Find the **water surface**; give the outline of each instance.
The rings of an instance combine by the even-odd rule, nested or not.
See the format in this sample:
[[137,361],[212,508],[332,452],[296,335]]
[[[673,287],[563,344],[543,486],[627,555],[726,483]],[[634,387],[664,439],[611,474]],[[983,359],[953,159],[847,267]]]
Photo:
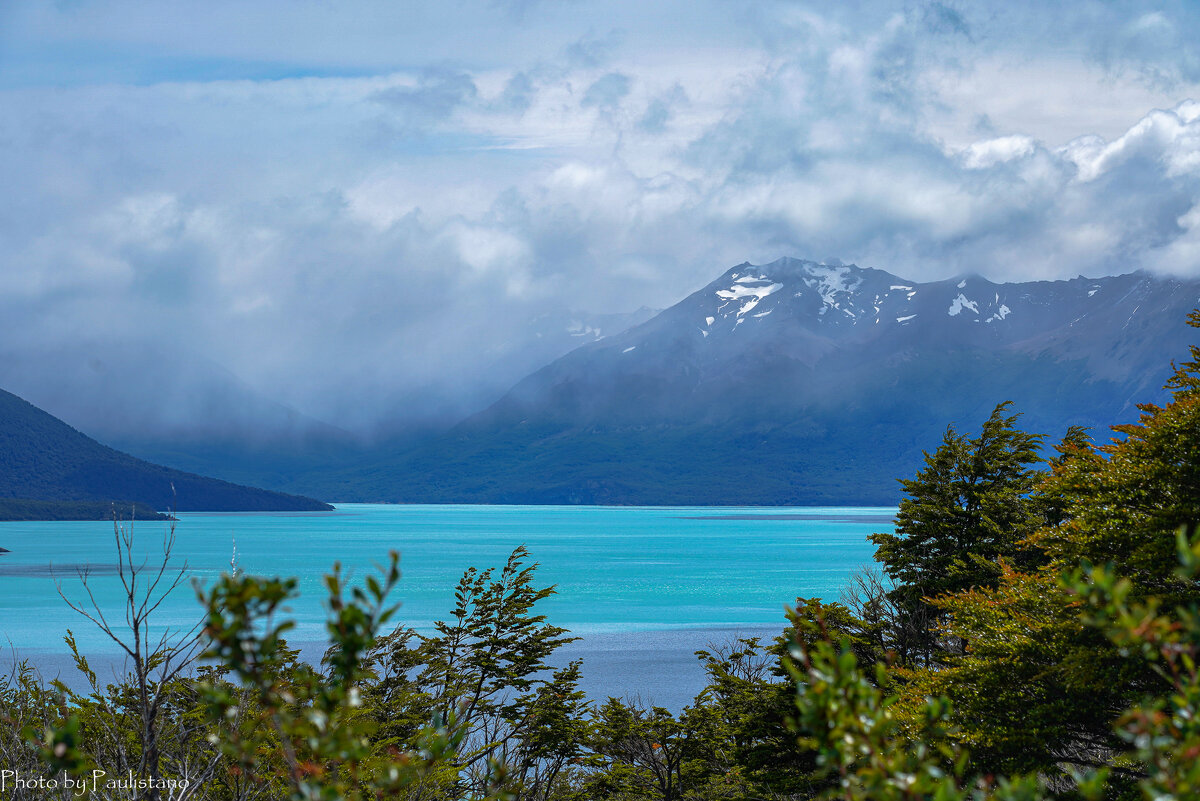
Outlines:
[[[641,694],[675,707],[700,685],[701,675],[690,652],[738,635],[767,636],[783,629],[783,608],[799,596],[835,599],[848,574],[871,561],[870,532],[890,529],[893,509],[867,507],[749,508],[744,507],[414,506],[345,504],[328,513],[181,514],[175,533],[175,558],[198,583],[209,581],[234,563],[247,573],[299,577],[301,595],[290,611],[298,626],[290,638],[314,652],[324,637],[321,577],[338,561],[355,577],[371,572],[393,549],[400,552],[403,577],[395,599],[402,604],[396,621],[425,631],[450,612],[455,584],[466,568],[500,566],[515,547],[524,545],[538,564],[537,584],[556,584],[558,592],[540,605],[549,620],[585,638],[570,651],[583,656],[589,689],[596,695]],[[16,651],[55,673],[64,663],[63,631],[70,627],[84,652],[111,655],[114,648],[96,628],[67,607],[57,589],[76,602],[89,601],[77,573],[87,569],[89,588],[110,619],[122,619],[112,523],[92,522],[0,522],[0,576],[0,629]],[[161,626],[189,626],[200,615],[193,588],[185,584],[167,600],[156,619]],[[152,562],[160,554],[168,524],[138,521],[134,527],[135,548]]]

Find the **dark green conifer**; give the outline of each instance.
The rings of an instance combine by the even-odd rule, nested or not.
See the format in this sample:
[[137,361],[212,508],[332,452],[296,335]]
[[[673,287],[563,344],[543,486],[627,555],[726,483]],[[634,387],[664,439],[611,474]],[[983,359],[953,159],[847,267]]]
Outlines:
[[925,466],[914,479],[900,481],[907,495],[900,505],[894,533],[876,533],[870,538],[878,546],[876,557],[895,585],[890,597],[911,616],[917,630],[924,632],[924,641],[917,643],[913,653],[924,664],[932,663],[949,644],[939,641],[935,630],[941,616],[928,600],[952,593],[995,585],[1001,575],[1000,560],[1018,556],[1018,544],[1043,521],[1037,505],[1028,497],[1037,484],[1042,436],[1023,432],[1014,426],[1019,415],[1008,413],[1010,402],[998,404],[976,437],[966,437],[949,426],[937,451],[925,454]]

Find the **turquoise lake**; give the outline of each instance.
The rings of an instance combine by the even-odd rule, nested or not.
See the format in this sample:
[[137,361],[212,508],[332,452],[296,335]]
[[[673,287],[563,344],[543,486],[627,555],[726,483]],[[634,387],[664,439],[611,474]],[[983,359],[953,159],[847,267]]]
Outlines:
[[[395,621],[424,631],[449,614],[455,584],[466,568],[500,566],[515,547],[524,545],[539,565],[536,584],[558,586],[541,608],[550,621],[584,638],[568,654],[584,658],[586,683],[592,695],[635,694],[678,708],[703,681],[691,651],[739,636],[774,636],[784,627],[784,607],[799,596],[835,599],[849,574],[871,562],[870,532],[892,530],[893,508],[861,507],[749,508],[745,507],[415,506],[345,504],[330,513],[182,514],[176,526],[175,559],[200,583],[229,569],[232,558],[247,573],[299,577],[301,594],[290,613],[298,625],[289,637],[315,655],[324,636],[321,577],[337,562],[360,579],[394,549],[400,552],[403,577],[394,599],[402,605]],[[90,566],[90,587],[110,618],[122,619],[112,523],[94,522],[0,522],[0,571],[0,628],[15,652],[53,676],[66,665],[62,633],[71,627],[85,653],[111,656],[113,647],[93,625],[67,608],[56,587],[75,601],[87,600],[76,569]],[[190,625],[200,614],[193,588],[185,584],[160,608],[156,623],[174,627]],[[160,555],[167,523],[147,521],[134,523],[135,547],[152,561]]]

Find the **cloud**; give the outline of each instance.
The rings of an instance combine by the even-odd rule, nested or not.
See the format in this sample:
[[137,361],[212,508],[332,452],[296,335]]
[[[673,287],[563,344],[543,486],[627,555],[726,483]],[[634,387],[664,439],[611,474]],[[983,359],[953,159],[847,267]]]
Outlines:
[[668,91],[664,92],[653,98],[646,108],[637,124],[640,129],[648,133],[655,134],[663,133],[675,112],[675,108],[688,103],[687,94],[681,85],[676,83]]
[[1095,57],[1110,68],[1131,71],[1150,83],[1170,87],[1182,82],[1200,80],[1200,50],[1191,34],[1197,21],[1195,9],[1171,15],[1163,10],[1153,10],[1138,14],[1132,14],[1116,24],[1096,30],[1093,46]]
[[596,80],[587,88],[580,102],[582,107],[611,111],[630,93],[631,81],[629,77],[621,73],[613,72],[607,74]]
[[963,150],[963,162],[968,168],[979,169],[990,168],[1002,163],[1011,162],[1028,156],[1036,152],[1037,142],[1028,136],[1012,135],[974,142]]
[[969,40],[973,40],[970,27],[963,13],[949,5],[939,2],[931,2],[922,9],[924,21],[930,31],[942,33],[951,33],[961,35]]
[[497,103],[498,108],[519,114],[524,113],[532,105],[535,92],[534,84],[530,76],[524,72],[517,72],[507,79],[502,93]]
[[610,30],[606,35],[600,36],[590,31],[584,36],[569,44],[565,50],[566,60],[571,67],[590,69],[601,67],[611,59],[614,51],[620,42],[621,36],[617,30]]
[[[441,69],[430,69],[422,73],[415,85],[394,86],[380,91],[374,96],[377,101],[397,111],[408,125],[428,125],[441,122],[450,116],[457,108],[477,98],[478,92],[473,79],[466,73]],[[516,88],[519,93],[521,87],[519,82]]]

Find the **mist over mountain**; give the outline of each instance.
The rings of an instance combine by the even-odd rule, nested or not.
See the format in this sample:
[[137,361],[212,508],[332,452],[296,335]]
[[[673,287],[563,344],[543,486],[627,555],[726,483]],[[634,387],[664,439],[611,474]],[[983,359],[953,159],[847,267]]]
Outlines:
[[999,284],[973,274],[924,284],[872,268],[783,259],[761,266],[742,264],[647,322],[578,349],[531,374],[493,405],[430,441],[367,466],[335,474],[309,475],[292,486],[338,498],[430,502],[726,504],[893,503],[900,497],[895,478],[913,473],[923,450],[935,446],[948,422],[965,431],[976,427],[999,401],[1012,400],[1025,428],[1056,439],[1070,425],[1090,426],[1101,440],[1109,424],[1136,417],[1136,403],[1160,400],[1172,357],[1184,355],[1189,338],[1184,316],[1200,302],[1200,283],[1139,272],[1109,277]]
[[547,310],[513,324],[497,326],[502,335],[490,335],[484,330],[475,341],[465,345],[457,370],[448,368],[438,378],[389,396],[381,407],[386,410],[362,432],[361,438],[370,445],[383,446],[420,438],[448,429],[466,417],[490,406],[525,376],[577,348],[618,334],[653,317],[659,311],[643,306],[632,312],[612,313],[591,313],[560,309]]
[[349,432],[325,423],[267,396],[224,367],[192,350],[171,348],[138,340],[90,340],[82,347],[57,344],[4,349],[0,362],[0,385],[103,441],[128,442],[143,439],[188,443],[241,442],[245,447],[276,448],[306,439],[350,438]]
[[[502,327],[497,336],[479,341],[459,360],[467,368],[445,369],[438,379],[410,387],[401,380],[344,396],[347,403],[358,401],[359,414],[332,424],[282,403],[240,376],[190,349],[175,350],[135,339],[46,344],[5,349],[0,355],[0,385],[101,441],[145,460],[253,486],[284,486],[300,473],[342,466],[408,445],[450,428],[468,415],[487,407],[524,376],[579,346],[622,331],[653,316],[656,311],[644,308],[629,313],[593,314],[555,308]],[[319,375],[325,366],[314,363],[311,369]]]

